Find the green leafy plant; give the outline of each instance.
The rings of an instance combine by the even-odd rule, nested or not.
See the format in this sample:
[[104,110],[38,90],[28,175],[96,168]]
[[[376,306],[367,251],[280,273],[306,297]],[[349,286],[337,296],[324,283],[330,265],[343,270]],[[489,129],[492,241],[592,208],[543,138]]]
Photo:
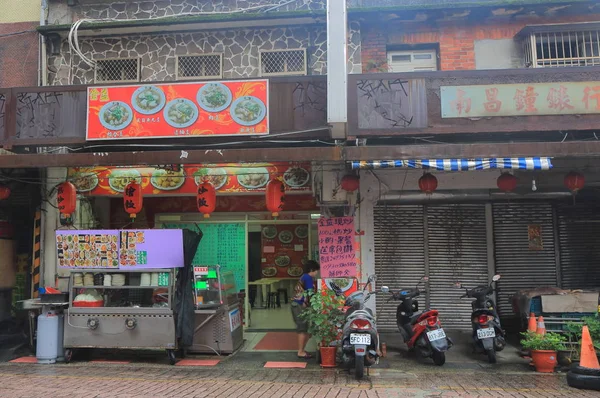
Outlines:
[[[582,317],[581,320],[583,322],[570,322],[566,323],[566,333],[569,339],[569,342],[578,347],[580,344],[582,336],[582,326],[587,325],[595,347],[598,350],[600,350],[600,318],[597,313],[595,316],[590,316]],[[574,353],[577,357],[579,351],[577,348]]]
[[538,334],[534,332],[527,331],[521,333],[523,337],[521,341],[521,344],[525,349],[534,351],[545,350],[557,351],[566,350],[565,342],[567,338],[561,334],[549,332],[544,335]]
[[328,346],[338,338],[338,328],[344,319],[344,315],[341,309],[343,305],[344,298],[337,297],[333,291],[328,289],[314,293],[311,291],[305,293],[305,297],[309,304],[305,310],[299,316],[308,322],[309,326],[308,331],[324,346]]

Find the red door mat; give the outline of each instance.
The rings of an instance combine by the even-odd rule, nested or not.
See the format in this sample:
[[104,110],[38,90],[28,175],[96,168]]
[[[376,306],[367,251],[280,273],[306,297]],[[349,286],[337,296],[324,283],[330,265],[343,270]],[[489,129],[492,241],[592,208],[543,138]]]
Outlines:
[[213,366],[217,365],[220,361],[221,360],[206,360],[188,359],[184,359],[177,362],[175,366]]
[[112,360],[96,359],[96,360],[89,361],[93,363],[110,364],[130,364],[131,362],[132,361],[122,360]]
[[294,332],[268,332],[260,341],[254,348],[254,350],[282,351],[297,351],[298,347],[297,338],[297,334]]
[[36,357],[28,356],[26,357],[22,357],[9,361],[11,363],[37,363],[37,359]]
[[269,361],[271,362],[266,362],[264,368],[302,368],[302,369],[306,368],[307,364],[306,362],[273,362]]

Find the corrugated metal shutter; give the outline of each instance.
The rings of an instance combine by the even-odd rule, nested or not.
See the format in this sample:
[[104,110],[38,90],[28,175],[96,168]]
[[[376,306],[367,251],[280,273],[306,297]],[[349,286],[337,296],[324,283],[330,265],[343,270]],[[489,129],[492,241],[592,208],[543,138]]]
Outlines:
[[[377,286],[387,285],[393,290],[415,286],[424,273],[425,268],[423,207],[418,205],[411,206],[407,205],[383,205],[375,207],[374,215],[375,261],[375,270],[378,278]],[[385,296],[378,296],[377,301],[377,326],[380,331],[397,331],[395,316],[396,312],[397,302],[391,301],[387,304]]]
[[557,212],[559,228],[560,256],[562,289],[574,289],[597,288],[600,284],[600,246],[598,242],[600,235],[600,206],[584,202],[573,205],[562,204],[557,207]]
[[[493,203],[495,257],[496,271],[501,277],[497,284],[497,296],[499,313],[502,318],[510,318],[515,317],[509,297],[519,290],[544,286],[556,286],[557,282],[556,271],[556,261],[553,222],[553,210],[550,203],[537,202],[533,203],[515,202],[511,203]],[[542,238],[543,250],[530,250],[528,225],[540,225]]]
[[454,287],[455,282],[460,282],[469,287],[487,283],[488,277],[485,204],[450,204],[444,205],[427,206],[429,269],[429,286],[430,308],[439,310],[442,324],[446,329],[463,330],[471,330],[470,317],[472,310],[469,300],[459,298],[464,292]]

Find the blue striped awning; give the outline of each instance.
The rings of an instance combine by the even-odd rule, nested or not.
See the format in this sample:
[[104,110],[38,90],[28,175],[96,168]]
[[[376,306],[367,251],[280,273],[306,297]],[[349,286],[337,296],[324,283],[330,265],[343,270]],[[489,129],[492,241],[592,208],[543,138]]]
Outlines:
[[350,161],[352,169],[375,169],[398,168],[404,167],[418,169],[431,169],[441,171],[466,171],[475,170],[498,169],[540,170],[547,170],[552,169],[551,158],[547,157],[522,157],[518,158],[487,158],[465,159],[431,159],[409,160],[392,160],[370,161]]

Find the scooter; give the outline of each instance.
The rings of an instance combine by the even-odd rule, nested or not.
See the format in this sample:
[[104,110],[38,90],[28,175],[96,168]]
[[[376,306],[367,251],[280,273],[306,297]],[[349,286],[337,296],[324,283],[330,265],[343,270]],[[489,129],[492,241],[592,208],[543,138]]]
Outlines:
[[[489,363],[496,363],[496,352],[502,351],[506,345],[505,336],[505,332],[502,330],[495,303],[491,297],[490,297],[494,291],[492,284],[500,279],[501,275],[494,275],[489,285],[483,285],[477,286],[471,289],[465,289],[466,293],[459,298],[475,298],[471,305],[473,310],[471,317],[473,333],[472,335],[476,350],[487,353]],[[458,284],[458,287],[462,288],[462,284]]]
[[398,328],[405,342],[410,350],[417,349],[424,358],[432,358],[435,365],[442,366],[445,362],[445,353],[453,344],[452,340],[446,335],[440,323],[437,310],[428,310],[421,313],[418,312],[418,302],[414,299],[420,296],[419,284],[428,281],[428,277],[423,277],[414,289],[404,289],[395,292],[391,291],[385,285],[382,290],[389,291],[393,295],[388,301],[392,300],[401,301],[397,308],[396,317]]
[[[370,367],[378,362],[379,344],[379,337],[376,326],[375,317],[371,309],[364,305],[375,292],[366,292],[367,287],[373,283],[376,279],[376,275],[370,275],[362,291],[358,291],[353,293],[346,298],[343,310],[345,314],[345,320],[341,330],[341,353],[343,366],[348,369],[355,367],[355,378],[360,381],[364,376],[364,369]],[[344,294],[339,287],[333,283],[329,284],[340,298]]]

